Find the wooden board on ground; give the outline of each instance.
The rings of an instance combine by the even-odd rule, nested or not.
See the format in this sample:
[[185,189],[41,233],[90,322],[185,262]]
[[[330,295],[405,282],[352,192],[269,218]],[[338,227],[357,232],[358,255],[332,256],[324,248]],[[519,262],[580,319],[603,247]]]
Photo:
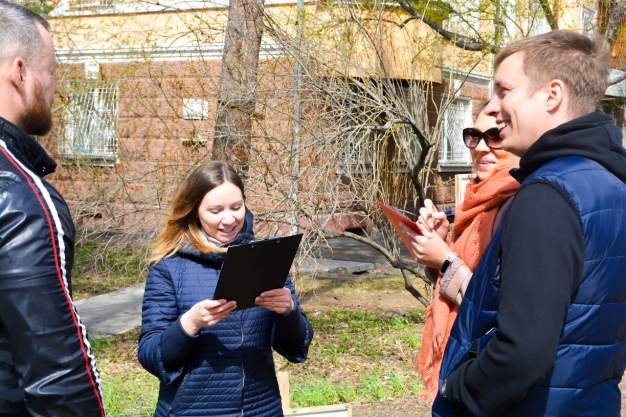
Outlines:
[[350,404],[339,404],[337,405],[319,406],[315,407],[297,408],[284,408],[283,412],[285,416],[322,417],[352,417],[352,408]]

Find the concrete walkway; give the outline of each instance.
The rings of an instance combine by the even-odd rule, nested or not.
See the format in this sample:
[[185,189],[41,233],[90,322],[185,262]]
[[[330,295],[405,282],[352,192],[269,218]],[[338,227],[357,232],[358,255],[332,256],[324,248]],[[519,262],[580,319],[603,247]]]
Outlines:
[[141,324],[141,307],[144,288],[143,284],[96,296],[88,299],[77,301],[75,304],[79,315],[83,324],[85,324],[90,335],[108,335],[124,333],[130,331]]
[[[90,335],[108,335],[125,333],[141,325],[141,308],[144,286],[142,284],[75,302],[78,313],[82,321],[86,326]],[[323,255],[330,256],[334,255],[340,258],[350,256],[367,258],[372,262],[356,261],[349,261],[341,259],[319,259],[312,261],[301,267],[300,272],[307,273],[315,271],[351,273],[367,272],[373,269],[380,261],[384,262],[384,259],[378,259],[375,254],[371,253],[367,256],[362,253],[360,257],[355,250],[346,250],[345,246],[353,244],[347,238],[345,242],[336,241],[334,247],[344,247],[343,253],[339,254],[333,250],[324,252]]]
[[[81,321],[86,325],[90,335],[108,335],[125,333],[141,325],[141,309],[144,287],[143,284],[110,293],[75,302]],[[376,268],[384,273],[392,273],[396,271],[379,252],[373,249],[368,245],[349,238],[336,238],[329,241],[329,245],[318,248],[315,254],[316,258],[301,267],[299,272],[308,273],[316,271],[344,273],[350,274],[366,272]],[[410,259],[408,252],[402,245],[402,258]]]

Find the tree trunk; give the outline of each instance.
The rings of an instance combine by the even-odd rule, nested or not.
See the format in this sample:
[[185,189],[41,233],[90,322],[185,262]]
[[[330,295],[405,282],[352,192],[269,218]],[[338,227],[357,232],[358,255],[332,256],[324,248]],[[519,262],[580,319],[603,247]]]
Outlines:
[[252,118],[255,109],[256,97],[257,72],[263,27],[264,4],[262,0],[230,0],[220,81],[217,99],[217,110],[212,158],[226,161],[232,164],[241,172],[246,172],[248,168],[251,138]]

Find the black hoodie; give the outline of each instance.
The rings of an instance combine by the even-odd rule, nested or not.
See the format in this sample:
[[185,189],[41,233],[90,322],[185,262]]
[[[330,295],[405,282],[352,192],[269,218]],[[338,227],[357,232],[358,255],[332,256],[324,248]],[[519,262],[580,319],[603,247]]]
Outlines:
[[609,116],[601,113],[591,113],[563,124],[545,133],[522,155],[520,162],[520,168],[512,172],[513,176],[520,182],[544,164],[561,156],[581,156],[598,162],[608,170],[623,181],[626,181],[626,150],[622,144],[622,131],[614,124]]
[[[515,402],[523,398],[531,386],[544,380],[554,366],[560,336],[573,293],[577,290],[581,278],[584,258],[584,244],[580,220],[569,198],[556,186],[539,180],[531,182],[516,195],[504,226],[501,247],[501,284],[499,293],[498,334],[478,358],[464,363],[448,377],[446,392],[449,401],[469,410],[473,415],[499,415]],[[626,150],[622,145],[622,131],[613,124],[611,117],[598,113],[592,113],[561,125],[545,133],[524,153],[520,161],[520,168],[511,171],[511,175],[520,182],[546,163],[561,156],[582,156],[598,162],[622,181],[626,181]]]

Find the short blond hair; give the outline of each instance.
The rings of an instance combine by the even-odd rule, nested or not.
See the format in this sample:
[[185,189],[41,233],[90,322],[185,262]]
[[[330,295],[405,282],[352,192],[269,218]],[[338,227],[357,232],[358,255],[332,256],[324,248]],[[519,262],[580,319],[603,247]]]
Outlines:
[[572,117],[577,118],[596,110],[606,93],[610,66],[609,61],[609,45],[602,36],[597,35],[592,38],[570,30],[556,30],[547,33],[515,41],[508,45],[496,56],[494,67],[496,71],[501,63],[508,57],[519,52],[524,53],[524,71],[536,90],[551,80],[558,79],[563,81],[569,93],[570,99],[569,111]]

